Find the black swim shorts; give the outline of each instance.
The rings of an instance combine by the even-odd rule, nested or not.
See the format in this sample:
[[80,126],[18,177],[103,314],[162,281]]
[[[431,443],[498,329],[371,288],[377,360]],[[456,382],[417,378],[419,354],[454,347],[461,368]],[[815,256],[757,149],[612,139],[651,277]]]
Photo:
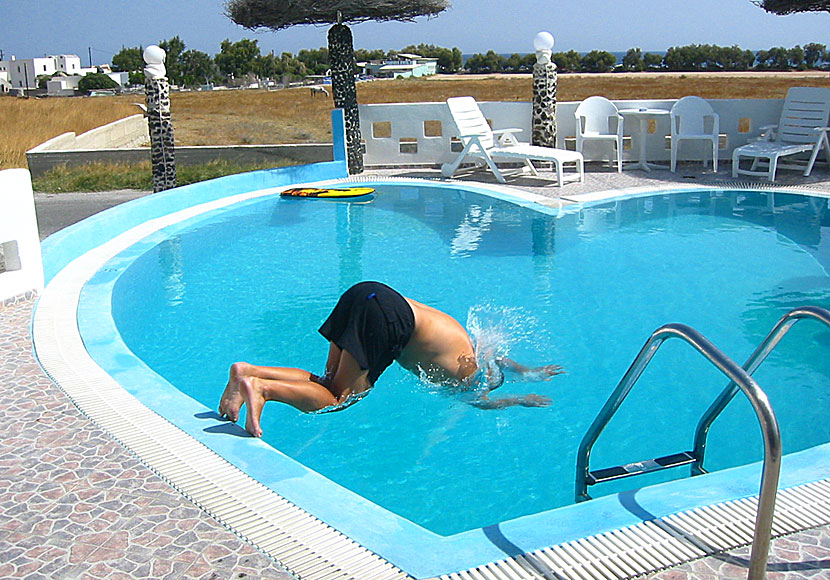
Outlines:
[[322,335],[341,349],[349,352],[355,359],[363,370],[368,369],[368,382],[373,385],[383,371],[397,359],[408,342],[414,330],[415,321],[413,312],[407,300],[393,289],[379,282],[362,282],[353,286],[342,295],[334,309],[319,330]]

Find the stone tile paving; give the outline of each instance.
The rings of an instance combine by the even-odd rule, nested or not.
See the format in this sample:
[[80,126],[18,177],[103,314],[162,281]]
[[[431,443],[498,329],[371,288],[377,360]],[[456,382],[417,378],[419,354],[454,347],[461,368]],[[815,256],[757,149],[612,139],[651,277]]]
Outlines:
[[[767,566],[767,580],[800,580],[807,579],[816,580],[830,578],[830,526],[821,527],[781,537],[773,540]],[[744,547],[726,553],[694,561],[657,573],[646,576],[650,580],[746,580],[751,548]]]
[[33,356],[28,327],[34,301],[30,299],[0,304],[0,404],[5,420],[0,423],[0,578],[51,579],[193,578],[206,579],[232,578],[289,580],[293,578],[276,564],[205,514],[152,473],[116,442],[84,417],[42,371]]
[[[52,579],[191,578],[209,579],[234,578],[288,580],[292,578],[274,562],[239,539],[164,483],[105,433],[89,422],[44,374],[33,357],[28,327],[34,300],[31,296],[0,302],[0,405],[6,418],[0,425],[0,578]],[[678,183],[733,182],[727,168],[715,175],[690,166],[675,173],[631,171],[622,174],[591,166],[584,184],[570,184],[563,188],[550,187],[550,174],[513,181],[512,186],[548,196],[577,197],[586,192],[655,185],[668,187]],[[767,576],[770,580],[792,580],[830,578],[830,525],[773,540]],[[750,548],[744,548],[700,560],[647,576],[656,580],[728,580],[745,578]],[[776,184],[805,184],[830,192],[830,171],[817,167],[808,180],[793,172],[782,172]],[[433,170],[393,170],[370,172],[375,176],[389,175],[434,178],[441,174]],[[477,173],[475,180],[489,180],[484,173]]]
[[[703,169],[700,163],[687,163],[679,162],[676,174],[664,169],[656,169],[650,172],[639,170],[625,170],[621,173],[597,163],[586,163],[585,183],[569,183],[562,187],[557,187],[555,173],[541,169],[539,177],[523,176],[508,181],[509,186],[552,198],[558,197],[577,198],[582,194],[600,191],[647,187],[666,188],[698,184],[707,185],[742,183],[756,184],[761,187],[769,187],[768,181],[744,177],[732,178],[729,163],[721,163],[717,173]],[[830,169],[823,165],[817,165],[809,177],[803,177],[800,171],[779,170],[774,186],[800,186],[819,189],[830,192]],[[386,169],[366,172],[367,177],[384,176],[415,177],[430,179],[441,179],[440,171],[436,169]],[[483,182],[498,184],[490,171],[476,171],[468,174],[462,174],[451,181]]]

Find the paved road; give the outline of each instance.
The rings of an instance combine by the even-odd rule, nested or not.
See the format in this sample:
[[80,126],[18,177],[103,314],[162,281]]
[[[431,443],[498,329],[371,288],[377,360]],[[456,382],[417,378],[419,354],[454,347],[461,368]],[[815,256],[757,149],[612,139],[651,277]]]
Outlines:
[[101,211],[127,201],[148,195],[150,192],[130,190],[113,191],[92,193],[65,193],[55,194],[35,193],[34,198],[38,222],[38,227],[41,240],[65,227]]

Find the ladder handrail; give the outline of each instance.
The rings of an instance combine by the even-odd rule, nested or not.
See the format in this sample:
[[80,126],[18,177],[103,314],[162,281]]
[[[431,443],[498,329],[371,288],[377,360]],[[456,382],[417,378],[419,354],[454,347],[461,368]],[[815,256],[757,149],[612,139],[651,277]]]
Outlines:
[[[804,306],[791,310],[782,317],[746,361],[743,368],[750,377],[756,371],[796,322],[806,318],[812,318],[821,322],[830,327],[830,311],[820,307],[812,306]],[[696,461],[692,466],[692,475],[698,475],[706,472],[703,465],[708,433],[712,424],[732,399],[737,392],[738,387],[732,380],[712,403],[701,418],[696,428],[693,453]]]
[[577,458],[576,501],[591,499],[587,492],[588,466],[592,447],[603,430],[664,341],[670,338],[679,338],[687,342],[722,372],[744,392],[755,411],[761,427],[764,441],[764,455],[758,504],[748,578],[754,580],[764,578],[771,536],[772,520],[781,465],[782,447],[777,420],[767,395],[744,369],[740,367],[701,334],[689,326],[675,323],[665,325],[655,331],[647,341],[590,427],[580,444]]

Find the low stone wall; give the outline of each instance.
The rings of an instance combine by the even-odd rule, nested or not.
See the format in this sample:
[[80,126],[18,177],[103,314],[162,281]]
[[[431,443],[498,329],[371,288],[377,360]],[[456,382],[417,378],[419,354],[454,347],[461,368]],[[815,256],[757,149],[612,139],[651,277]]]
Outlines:
[[142,146],[149,143],[149,135],[147,121],[143,114],[136,114],[77,135],[73,132],[65,133],[47,141],[30,150],[27,154],[45,151],[52,151],[125,148]]
[[[258,163],[263,162],[272,162],[274,166],[315,163],[332,160],[332,144],[290,144],[285,145],[216,146],[202,146],[176,147],[176,164],[181,165],[195,165],[217,160]],[[97,162],[110,163],[132,163],[150,160],[150,148],[89,149],[83,150],[59,149],[40,150],[36,148],[27,152],[28,167],[33,177],[37,177],[59,165],[74,166]]]

